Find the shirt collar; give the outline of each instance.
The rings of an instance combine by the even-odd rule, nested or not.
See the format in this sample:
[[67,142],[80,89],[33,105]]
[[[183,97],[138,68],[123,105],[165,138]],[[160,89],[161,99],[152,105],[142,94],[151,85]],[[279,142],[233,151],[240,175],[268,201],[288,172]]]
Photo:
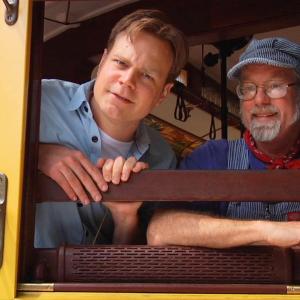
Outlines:
[[[134,155],[138,159],[145,154],[145,152],[149,149],[150,143],[150,137],[148,132],[147,127],[142,121],[137,130],[135,135],[134,142],[130,150],[130,155]],[[79,85],[77,90],[75,92],[66,108],[67,110],[72,111],[76,110],[80,108],[84,102],[89,102],[91,92],[94,86],[95,80],[93,80],[80,85]]]
[[89,102],[91,92],[93,88],[95,81],[96,80],[91,80],[93,81],[90,81],[80,85],[73,95],[69,103],[65,109],[71,111],[76,110],[81,106],[83,102]]
[[150,144],[150,137],[148,132],[147,127],[143,122],[141,122],[138,128],[135,136],[134,143],[133,143],[129,153],[129,156],[132,155],[138,160],[142,157],[149,148]]

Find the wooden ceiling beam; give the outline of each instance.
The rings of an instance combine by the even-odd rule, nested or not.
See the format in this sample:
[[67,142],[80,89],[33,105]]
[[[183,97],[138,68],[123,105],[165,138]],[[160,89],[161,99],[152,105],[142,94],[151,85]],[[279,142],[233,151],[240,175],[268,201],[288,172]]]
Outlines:
[[212,44],[220,41],[234,39],[245,36],[250,36],[254,34],[277,30],[300,25],[300,13],[296,14],[287,16],[282,16],[274,19],[274,18],[267,20],[266,19],[258,21],[236,25],[232,25],[227,27],[219,28],[217,29],[199,33],[198,35],[188,36],[188,42],[190,46],[195,46],[201,44]]

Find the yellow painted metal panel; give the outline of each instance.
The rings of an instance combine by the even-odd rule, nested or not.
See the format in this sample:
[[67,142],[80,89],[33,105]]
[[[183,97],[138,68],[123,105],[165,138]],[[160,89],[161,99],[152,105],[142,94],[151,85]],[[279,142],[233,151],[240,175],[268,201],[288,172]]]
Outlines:
[[21,207],[22,180],[23,166],[26,107],[28,88],[29,52],[30,43],[31,9],[32,5],[31,0],[21,0],[19,3],[19,16],[16,24],[12,26],[8,26],[4,20],[5,7],[3,1],[0,1],[0,172],[5,173],[8,179],[8,186],[6,216],[4,249],[3,264],[0,270],[0,300],[14,299],[16,290],[18,255],[19,230]]
[[159,293],[155,294],[131,293],[64,293],[48,293],[44,292],[42,293],[20,293],[16,299],[37,300],[55,300],[95,300],[93,299],[102,300],[243,300],[299,300],[300,296],[298,295],[244,295],[240,294],[236,295],[230,294],[188,294],[163,294]]

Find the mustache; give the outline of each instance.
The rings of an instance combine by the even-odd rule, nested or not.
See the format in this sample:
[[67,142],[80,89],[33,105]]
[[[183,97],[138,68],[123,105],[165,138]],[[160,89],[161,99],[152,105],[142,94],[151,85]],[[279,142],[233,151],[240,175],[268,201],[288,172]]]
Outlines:
[[257,106],[253,107],[250,112],[252,114],[250,115],[265,114],[272,114],[279,113],[279,110],[274,105],[270,104],[269,105]]

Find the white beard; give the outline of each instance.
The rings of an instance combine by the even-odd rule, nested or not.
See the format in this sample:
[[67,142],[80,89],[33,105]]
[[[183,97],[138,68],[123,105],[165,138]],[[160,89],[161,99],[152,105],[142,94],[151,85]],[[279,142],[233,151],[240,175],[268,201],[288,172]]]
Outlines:
[[[262,111],[265,112],[277,113],[277,118],[274,120],[270,120],[268,123],[264,122],[260,122],[260,120],[255,118],[249,123],[251,124],[246,124],[242,111],[241,114],[242,121],[244,125],[250,132],[253,137],[255,141],[266,142],[271,141],[277,137],[280,131],[281,126],[280,115],[280,111],[274,106],[270,104],[261,108],[254,108],[251,112],[251,114],[257,113]],[[289,125],[290,126],[296,122],[300,120],[300,102],[297,100],[296,110],[292,119]]]
[[275,120],[267,123],[262,124],[258,121],[254,119],[251,123],[249,129],[251,134],[256,141],[264,142],[273,140],[278,135],[280,130],[281,124],[280,120]]

